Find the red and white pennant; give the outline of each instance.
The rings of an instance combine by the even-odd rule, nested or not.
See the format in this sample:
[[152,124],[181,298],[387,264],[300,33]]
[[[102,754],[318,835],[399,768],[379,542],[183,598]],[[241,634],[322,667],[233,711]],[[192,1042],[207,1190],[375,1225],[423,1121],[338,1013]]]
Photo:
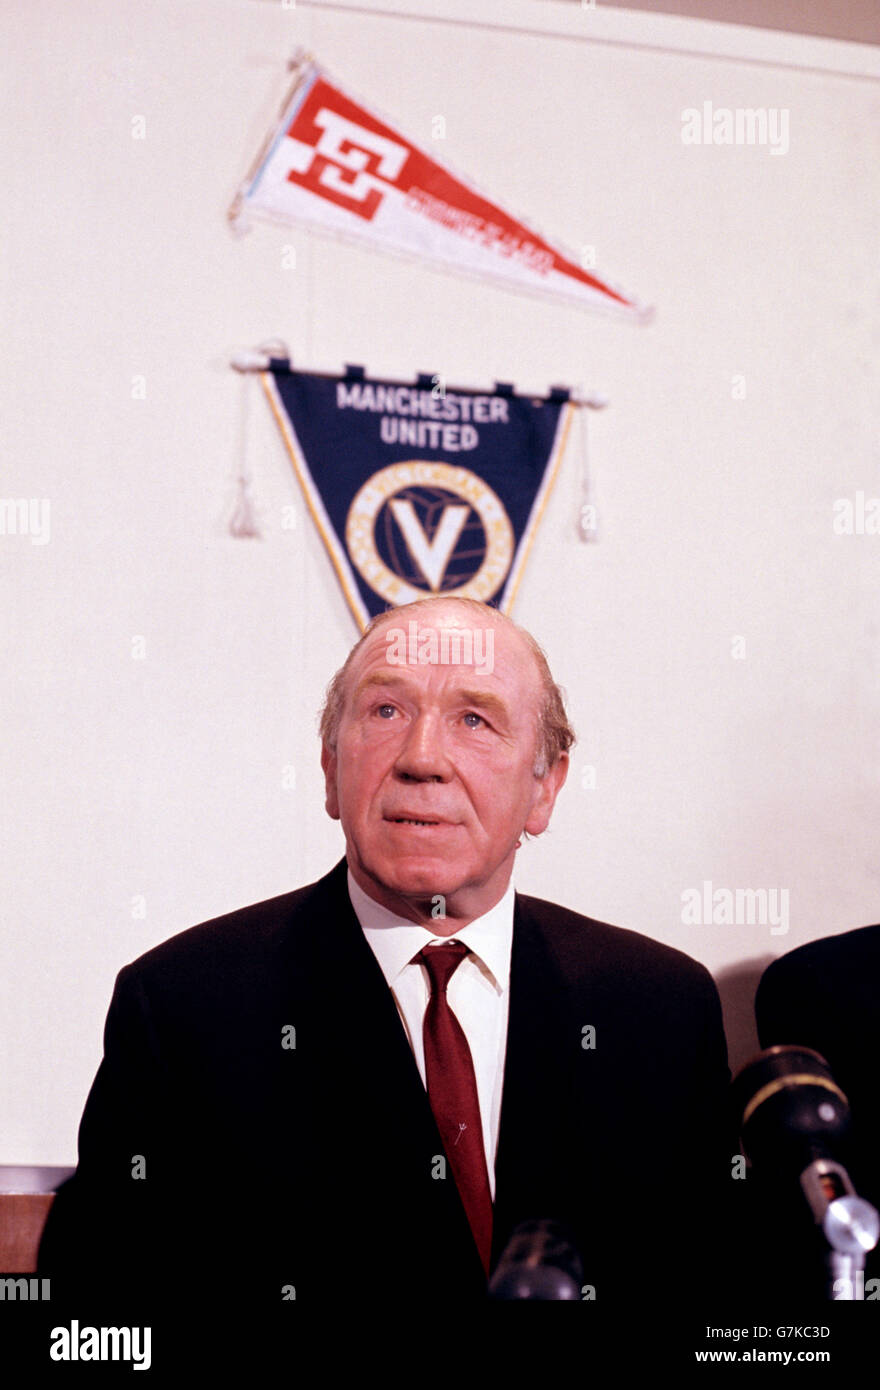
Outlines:
[[548,294],[586,307],[604,308],[644,322],[652,312],[627,293],[601,278],[488,199],[346,93],[313,60],[304,56],[295,63],[296,78],[279,120],[231,208],[230,217],[237,226],[246,225],[248,211],[279,221],[302,223],[449,268],[502,282],[509,287]]

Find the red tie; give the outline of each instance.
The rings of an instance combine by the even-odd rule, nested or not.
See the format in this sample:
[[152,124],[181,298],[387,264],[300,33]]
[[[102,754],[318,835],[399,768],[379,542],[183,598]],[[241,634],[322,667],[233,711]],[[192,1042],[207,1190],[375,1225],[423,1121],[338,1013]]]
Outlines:
[[423,1031],[426,1076],[428,1097],[484,1268],[488,1276],[492,1236],[492,1202],[482,1132],[478,1095],[472,1058],[466,1037],[446,998],[447,982],[470,949],[459,941],[426,946],[413,960],[426,966],[431,984],[431,993],[424,1019]]

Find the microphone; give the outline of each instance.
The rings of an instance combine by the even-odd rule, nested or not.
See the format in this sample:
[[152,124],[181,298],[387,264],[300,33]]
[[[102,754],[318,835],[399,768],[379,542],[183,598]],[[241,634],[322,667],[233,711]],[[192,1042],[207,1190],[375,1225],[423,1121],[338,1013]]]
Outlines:
[[753,1164],[783,1177],[798,1178],[802,1193],[827,1242],[826,1261],[829,1272],[829,1297],[836,1301],[863,1298],[863,1281],[854,1276],[864,1269],[865,1255],[876,1246],[880,1235],[880,1217],[874,1207],[857,1195],[846,1169],[835,1157],[849,1130],[851,1107],[822,1055],[807,1047],[776,1045],[761,1052],[741,1069],[733,1083],[744,1151]]
[[567,1229],[561,1223],[545,1219],[524,1221],[517,1225],[502,1254],[488,1286],[488,1298],[498,1300],[534,1300],[581,1301],[583,1273],[582,1260]]

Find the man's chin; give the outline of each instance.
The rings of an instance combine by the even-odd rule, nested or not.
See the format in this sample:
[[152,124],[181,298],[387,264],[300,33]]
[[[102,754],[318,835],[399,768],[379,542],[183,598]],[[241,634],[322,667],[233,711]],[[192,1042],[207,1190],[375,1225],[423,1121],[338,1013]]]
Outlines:
[[454,871],[447,860],[426,856],[414,857],[404,859],[397,858],[394,862],[380,862],[361,865],[361,872],[368,882],[363,885],[372,896],[397,897],[409,901],[428,902],[438,895],[447,897],[462,889],[461,870]]
[[448,864],[438,863],[418,863],[418,864],[398,866],[377,878],[376,882],[385,890],[408,899],[429,899],[437,895],[448,896],[461,887],[459,876],[451,876]]

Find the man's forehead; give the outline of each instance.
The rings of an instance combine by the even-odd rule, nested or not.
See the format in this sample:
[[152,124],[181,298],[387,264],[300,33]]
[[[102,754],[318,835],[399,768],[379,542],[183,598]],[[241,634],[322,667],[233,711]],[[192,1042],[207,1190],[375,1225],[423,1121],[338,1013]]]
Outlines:
[[[469,703],[508,726],[530,721],[538,715],[542,684],[534,654],[515,627],[492,619],[492,609],[486,614],[474,613],[475,624],[469,624],[470,613],[438,603],[436,613],[424,609],[392,615],[375,627],[349,666],[344,701],[348,711],[367,694],[381,686],[410,698],[430,693],[447,704]],[[456,640],[469,629],[473,639],[470,644]],[[456,639],[452,646],[443,644],[446,637]],[[429,645],[431,636],[440,639],[436,646]],[[403,658],[398,643],[404,638]]]

